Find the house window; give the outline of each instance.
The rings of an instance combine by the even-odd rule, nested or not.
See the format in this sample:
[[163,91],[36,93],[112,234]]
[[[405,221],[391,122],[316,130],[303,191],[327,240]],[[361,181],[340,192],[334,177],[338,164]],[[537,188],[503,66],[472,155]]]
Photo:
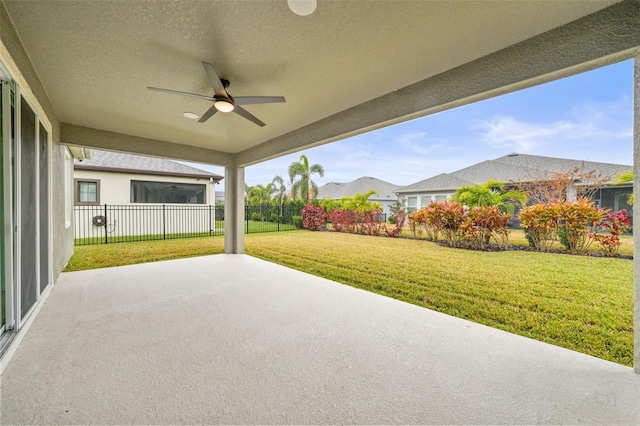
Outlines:
[[448,197],[449,198],[451,197],[447,195],[435,195],[435,201],[439,202],[443,202],[447,201]]
[[206,204],[206,184],[198,184],[167,182],[143,181],[131,180],[130,199],[132,203],[169,203],[192,204]]
[[411,197],[407,197],[407,213],[412,213],[416,211],[417,209],[417,197],[415,196]]
[[75,179],[75,205],[100,205],[100,180],[95,180]]

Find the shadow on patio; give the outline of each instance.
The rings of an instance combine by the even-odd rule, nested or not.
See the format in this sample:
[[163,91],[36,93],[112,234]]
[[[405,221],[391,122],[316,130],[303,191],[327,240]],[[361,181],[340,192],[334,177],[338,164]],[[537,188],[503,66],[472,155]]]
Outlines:
[[219,255],[63,274],[2,377],[2,424],[25,423],[142,423],[146,424],[219,423],[405,423],[640,423],[640,376],[626,367],[452,317],[292,270],[244,255]]

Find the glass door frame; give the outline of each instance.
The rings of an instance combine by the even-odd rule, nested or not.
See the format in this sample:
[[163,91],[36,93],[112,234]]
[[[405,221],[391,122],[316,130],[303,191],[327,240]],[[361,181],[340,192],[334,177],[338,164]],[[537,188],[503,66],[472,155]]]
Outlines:
[[[41,171],[39,167],[42,152],[47,156],[46,187],[44,203],[48,212],[52,212],[52,129],[38,104],[21,90],[20,86],[0,61],[0,78],[3,90],[0,106],[2,111],[3,168],[3,196],[2,204],[4,219],[2,236],[4,244],[4,261],[5,304],[1,307],[5,312],[5,326],[0,325],[0,337],[12,330],[17,331],[31,318],[34,311],[38,308],[53,284],[53,225],[50,213],[41,227],[40,207]],[[23,167],[21,155],[22,138],[21,129],[21,111],[23,99],[35,115],[35,149],[34,158],[36,167],[34,171],[36,175],[35,184],[36,203],[35,222],[35,257],[33,266],[36,274],[36,300],[24,315],[21,314],[21,255],[22,244],[21,239],[22,214],[20,211],[21,201],[21,174]],[[47,270],[45,275],[41,274],[41,244],[46,244]],[[41,128],[47,133],[45,142],[41,140]],[[47,232],[46,238],[41,238],[43,232]],[[46,143],[46,147],[41,151],[42,143]],[[12,96],[13,98],[13,115],[12,112]]]
[[3,125],[1,130],[3,134],[3,192],[4,196],[2,205],[4,221],[2,225],[4,244],[4,274],[2,278],[5,284],[5,303],[3,307],[5,318],[4,331],[12,330],[17,327],[16,320],[16,281],[14,276],[15,254],[14,234],[15,230],[14,217],[15,212],[14,205],[14,189],[15,181],[14,176],[15,164],[12,160],[15,149],[15,141],[12,137],[12,130],[15,130],[16,120],[12,120],[11,99],[12,93],[16,97],[15,83],[9,79],[8,73],[0,65],[0,78],[3,87],[1,103],[3,120]]

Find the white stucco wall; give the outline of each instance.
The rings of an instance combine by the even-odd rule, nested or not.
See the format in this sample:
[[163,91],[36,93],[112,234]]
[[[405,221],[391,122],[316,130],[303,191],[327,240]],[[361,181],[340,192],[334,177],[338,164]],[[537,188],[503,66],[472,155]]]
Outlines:
[[[205,234],[222,233],[221,224],[216,225],[215,192],[215,184],[208,179],[112,172],[75,169],[73,179],[99,180],[99,206],[74,206],[75,238],[87,242],[94,238],[103,239],[107,237],[111,242],[131,236],[146,235],[192,234],[196,233]],[[179,183],[202,184],[206,185],[205,204],[189,204],[131,203],[130,196],[131,180]],[[96,224],[94,218],[103,216],[105,224]]]
[[[99,204],[122,205],[132,204],[130,201],[130,190],[131,180],[138,180],[160,182],[185,183],[194,184],[203,184],[207,185],[205,204],[215,204],[215,184],[206,179],[140,174],[118,173],[101,171],[74,169],[74,179],[79,179],[100,180],[100,185]],[[138,205],[143,203],[133,203]]]

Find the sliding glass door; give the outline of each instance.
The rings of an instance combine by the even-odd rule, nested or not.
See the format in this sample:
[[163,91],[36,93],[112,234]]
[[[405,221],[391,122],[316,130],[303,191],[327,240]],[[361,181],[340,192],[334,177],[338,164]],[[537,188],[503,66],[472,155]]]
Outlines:
[[18,330],[36,306],[43,293],[52,282],[51,263],[50,198],[50,181],[51,159],[50,133],[33,106],[10,77],[6,70],[0,63],[0,136],[2,143],[0,154],[0,223],[2,227],[2,235],[0,239],[0,357],[10,330]]

